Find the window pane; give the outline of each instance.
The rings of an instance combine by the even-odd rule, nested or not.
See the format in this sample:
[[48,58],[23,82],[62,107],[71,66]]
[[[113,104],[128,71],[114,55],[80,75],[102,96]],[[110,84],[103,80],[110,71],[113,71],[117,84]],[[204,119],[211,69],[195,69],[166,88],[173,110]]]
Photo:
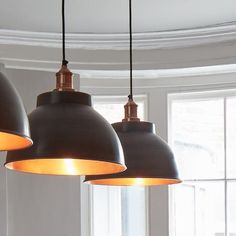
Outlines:
[[231,181],[233,182],[228,182],[228,195],[227,199],[228,211],[228,236],[236,236],[236,199],[236,181]]
[[95,110],[96,110],[106,119],[111,123],[120,122],[121,122],[124,117],[124,104],[118,103],[120,104],[102,104],[98,103],[97,105],[96,102],[93,106]]
[[186,182],[183,184],[174,186],[174,214],[175,236],[181,236],[185,235],[192,236],[224,236],[225,227],[224,218],[224,182]]
[[227,99],[227,115],[226,113],[227,119],[227,124],[226,122],[227,132],[227,178],[235,178],[236,176],[236,98],[231,98]]
[[122,187],[122,236],[132,236],[136,235],[141,236],[145,236],[146,234],[146,219],[145,198],[145,188],[143,187]]
[[224,106],[223,99],[209,99],[207,100],[187,100],[175,101],[172,103],[171,126],[172,136],[171,134],[172,141],[172,145],[178,165],[180,174],[183,179],[205,179],[224,178]]
[[92,186],[92,235],[95,236],[121,236],[121,212],[120,201],[121,203],[120,194],[120,188],[118,187],[96,186]]

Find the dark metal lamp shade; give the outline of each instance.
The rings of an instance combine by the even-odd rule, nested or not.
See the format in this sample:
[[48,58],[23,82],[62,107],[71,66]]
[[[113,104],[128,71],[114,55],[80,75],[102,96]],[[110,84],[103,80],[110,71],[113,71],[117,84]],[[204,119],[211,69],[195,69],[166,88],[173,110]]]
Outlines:
[[0,72],[0,114],[1,112],[0,119],[0,150],[4,151],[20,149],[28,147],[32,145],[32,140],[30,139],[30,135],[28,119],[21,99],[16,90],[9,80]]
[[91,176],[86,176],[84,183],[85,182],[96,185],[128,185],[138,185],[142,186],[149,185],[163,185],[179,183],[182,181],[179,178],[173,154],[167,143],[160,138],[155,133],[155,128],[154,124],[147,122],[132,121],[115,123],[114,122],[113,127],[116,131],[120,139],[123,149],[126,162],[127,170],[121,173],[109,175]]
[[70,91],[56,91],[41,94],[38,96],[37,107],[29,116],[32,138],[34,142],[33,146],[28,149],[18,151],[8,152],[7,158],[5,166],[10,169],[25,172],[40,174],[63,175],[95,175],[121,172],[126,169],[124,162],[123,151],[118,137],[110,124],[91,107],[91,96],[85,93]]

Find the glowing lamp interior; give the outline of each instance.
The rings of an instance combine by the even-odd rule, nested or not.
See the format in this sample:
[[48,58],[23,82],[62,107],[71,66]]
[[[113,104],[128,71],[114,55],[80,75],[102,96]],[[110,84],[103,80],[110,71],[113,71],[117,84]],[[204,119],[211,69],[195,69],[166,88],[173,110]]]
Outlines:
[[20,136],[18,135],[4,132],[0,132],[0,150],[3,151],[13,150],[22,149],[28,147],[32,145],[32,141],[29,138]]
[[89,180],[85,182],[87,183],[97,185],[105,185],[124,186],[144,186],[161,185],[176,184],[181,182],[181,180],[175,179],[156,178],[111,178],[109,179],[103,179]]
[[44,158],[46,159],[40,159],[26,160],[11,162],[4,165],[9,169],[24,172],[37,174],[60,175],[94,175],[105,174],[118,173],[123,171],[127,168],[120,164],[107,162],[103,161],[85,160],[81,159],[50,159]]

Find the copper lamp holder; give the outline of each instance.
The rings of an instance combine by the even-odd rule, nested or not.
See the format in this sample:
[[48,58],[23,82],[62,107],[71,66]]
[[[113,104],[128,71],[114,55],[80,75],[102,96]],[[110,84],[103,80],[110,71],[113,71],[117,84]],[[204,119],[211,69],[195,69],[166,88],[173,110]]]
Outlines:
[[133,121],[140,121],[140,120],[137,115],[137,109],[138,105],[134,102],[132,98],[129,98],[129,99],[125,106],[124,105],[125,113],[125,117],[122,121],[122,122]]
[[60,70],[56,73],[56,90],[59,91],[74,91],[73,86],[73,73],[68,69],[67,65],[62,65]]

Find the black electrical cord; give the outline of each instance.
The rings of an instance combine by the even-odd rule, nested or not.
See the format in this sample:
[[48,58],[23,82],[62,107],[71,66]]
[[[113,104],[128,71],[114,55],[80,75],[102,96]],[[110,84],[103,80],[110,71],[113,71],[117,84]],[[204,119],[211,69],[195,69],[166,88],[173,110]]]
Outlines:
[[67,59],[66,61],[65,50],[65,0],[62,0],[62,65],[67,65],[68,63]]
[[132,41],[132,5],[131,0],[129,0],[129,51],[130,59],[129,57],[130,61],[130,92],[129,99],[133,99],[133,62]]

